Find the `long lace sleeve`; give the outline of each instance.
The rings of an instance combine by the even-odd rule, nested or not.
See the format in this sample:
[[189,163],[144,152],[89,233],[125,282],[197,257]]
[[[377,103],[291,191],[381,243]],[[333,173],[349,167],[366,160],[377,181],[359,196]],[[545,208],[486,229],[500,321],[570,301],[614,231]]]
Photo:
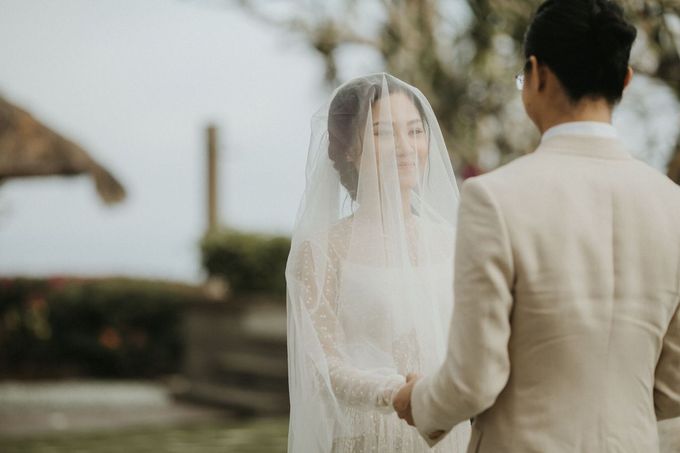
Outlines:
[[[325,354],[332,390],[336,398],[349,406],[357,408],[376,409],[385,412],[393,411],[391,402],[394,395],[405,382],[405,378],[397,373],[385,373],[374,370],[362,370],[348,363],[343,353],[343,346],[345,342],[344,333],[336,315],[339,268],[338,256],[333,250],[328,254],[324,254],[322,259],[315,260],[311,245],[307,243],[302,246],[295,274],[298,281],[304,308],[310,317],[320,344]],[[326,261],[325,266],[316,265],[320,261]]]

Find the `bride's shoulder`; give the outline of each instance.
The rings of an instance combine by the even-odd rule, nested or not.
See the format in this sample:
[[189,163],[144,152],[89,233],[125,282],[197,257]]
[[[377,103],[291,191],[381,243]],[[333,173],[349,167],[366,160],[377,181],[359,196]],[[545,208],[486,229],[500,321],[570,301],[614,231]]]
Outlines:
[[342,241],[348,237],[354,222],[354,217],[355,216],[351,215],[340,219],[331,225],[328,231],[328,237],[331,242],[334,242],[339,240]]
[[308,231],[304,238],[300,238],[298,241],[300,249],[325,254],[335,254],[340,253],[345,249],[351,235],[351,231],[353,222],[353,216],[348,216],[338,220],[331,224],[313,231]]
[[329,229],[327,242],[330,250],[339,256],[344,256],[351,236],[352,227],[354,220],[353,216],[349,216],[339,220],[330,227]]

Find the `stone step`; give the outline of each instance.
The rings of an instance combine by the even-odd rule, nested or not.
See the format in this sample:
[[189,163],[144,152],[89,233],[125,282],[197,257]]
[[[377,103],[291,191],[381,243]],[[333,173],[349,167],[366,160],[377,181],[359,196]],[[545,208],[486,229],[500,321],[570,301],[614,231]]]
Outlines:
[[219,385],[212,383],[192,381],[181,390],[173,393],[176,398],[182,400],[218,406],[237,411],[244,414],[286,414],[289,409],[289,401],[287,391],[269,391],[257,390],[235,386]]
[[233,351],[220,354],[216,359],[216,363],[222,373],[227,374],[234,374],[267,378],[272,379],[279,379],[283,381],[287,380],[288,373],[286,356],[273,357],[268,355],[255,355],[250,353]]

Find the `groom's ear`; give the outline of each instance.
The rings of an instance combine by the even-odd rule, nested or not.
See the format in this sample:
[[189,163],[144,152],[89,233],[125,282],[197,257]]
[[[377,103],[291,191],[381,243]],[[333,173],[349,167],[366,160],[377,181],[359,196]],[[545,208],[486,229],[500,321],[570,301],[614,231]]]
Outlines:
[[634,73],[633,69],[629,66],[627,69],[627,72],[624,79],[623,85],[624,89],[626,89],[632,80],[634,75]]
[[528,83],[531,89],[538,92],[545,90],[548,75],[547,71],[547,67],[544,65],[539,65],[537,58],[533,55],[529,57],[527,64],[528,66],[528,77],[526,77]]

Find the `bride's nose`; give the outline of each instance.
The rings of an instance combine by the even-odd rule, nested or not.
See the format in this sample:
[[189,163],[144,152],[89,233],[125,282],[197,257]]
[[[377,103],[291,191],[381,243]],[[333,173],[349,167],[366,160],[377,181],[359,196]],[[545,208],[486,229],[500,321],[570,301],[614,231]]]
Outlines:
[[413,145],[410,141],[407,133],[400,131],[395,131],[394,137],[396,149],[396,153],[398,157],[403,157],[411,154],[414,152]]

